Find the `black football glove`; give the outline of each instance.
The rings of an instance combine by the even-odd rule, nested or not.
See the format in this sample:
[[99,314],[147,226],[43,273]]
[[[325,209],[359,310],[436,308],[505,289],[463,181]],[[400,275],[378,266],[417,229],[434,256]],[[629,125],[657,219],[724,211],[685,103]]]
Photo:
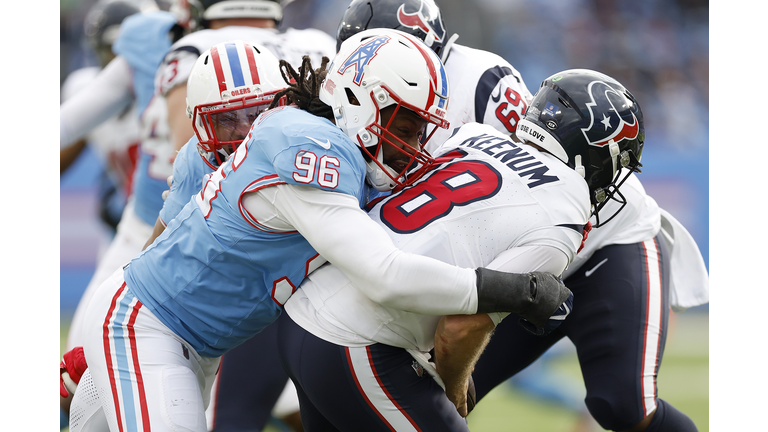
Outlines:
[[[508,273],[491,270],[484,268],[476,268],[477,282],[478,304],[477,313],[506,312],[516,313],[525,321],[538,333],[545,334],[545,327],[552,316],[556,314],[560,306],[567,306],[566,302],[572,295],[571,291],[565,286],[561,278],[548,273],[539,272],[523,273]],[[565,315],[569,313],[572,306],[572,301]]]

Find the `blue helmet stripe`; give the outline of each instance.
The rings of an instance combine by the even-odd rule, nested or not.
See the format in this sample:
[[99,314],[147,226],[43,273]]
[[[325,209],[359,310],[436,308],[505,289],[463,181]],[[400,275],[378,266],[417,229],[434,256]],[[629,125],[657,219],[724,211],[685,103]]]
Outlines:
[[226,43],[225,46],[229,63],[233,78],[235,87],[240,87],[245,85],[245,83],[241,67],[236,45],[233,43]]
[[440,64],[441,82],[442,80],[441,97],[437,107],[441,108],[445,108],[447,97],[447,85],[448,85],[445,68],[440,62],[437,63]]

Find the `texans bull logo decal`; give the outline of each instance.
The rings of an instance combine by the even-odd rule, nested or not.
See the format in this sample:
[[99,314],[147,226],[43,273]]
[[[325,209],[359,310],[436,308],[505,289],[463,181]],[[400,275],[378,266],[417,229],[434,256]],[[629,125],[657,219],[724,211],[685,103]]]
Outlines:
[[397,19],[403,26],[413,28],[419,28],[425,33],[432,34],[437,42],[442,42],[444,32],[443,28],[437,29],[432,28],[420,10],[423,9],[424,4],[423,3],[418,12],[412,13],[405,13],[405,4],[403,4],[398,8],[397,15]]
[[[590,112],[591,119],[589,127],[581,129],[590,145],[601,147],[608,144],[611,140],[618,142],[624,139],[633,139],[637,137],[639,132],[639,123],[633,112],[625,109],[631,117],[631,123],[620,116],[614,102],[625,105],[629,103],[628,99],[604,82],[600,81],[595,81],[589,84],[588,89],[592,102],[586,104]],[[595,112],[602,113],[601,118],[596,118]]]

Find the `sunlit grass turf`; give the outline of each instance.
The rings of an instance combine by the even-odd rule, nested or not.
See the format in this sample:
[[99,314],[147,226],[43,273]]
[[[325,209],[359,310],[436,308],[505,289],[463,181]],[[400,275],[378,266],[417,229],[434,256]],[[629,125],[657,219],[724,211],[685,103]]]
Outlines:
[[[708,313],[684,313],[675,315],[670,334],[667,341],[664,357],[657,381],[659,396],[689,416],[701,432],[709,432],[709,348]],[[560,406],[537,401],[508,385],[503,385],[496,388],[481,401],[469,417],[469,427],[474,432],[495,432],[506,431],[535,432],[570,432],[574,430],[577,414]],[[581,377],[575,354],[565,356],[552,362],[555,368],[570,375],[581,382]]]
[[[674,315],[658,380],[659,395],[692,418],[700,432],[709,432],[709,316],[705,313],[690,312]],[[572,432],[578,419],[577,414],[560,406],[535,400],[510,386],[504,385],[498,387],[486,396],[469,417],[469,427],[474,432]],[[575,355],[567,355],[554,361],[554,367],[578,380],[581,378]],[[63,353],[69,321],[61,321],[61,352]],[[282,432],[277,426],[269,425],[263,432]]]

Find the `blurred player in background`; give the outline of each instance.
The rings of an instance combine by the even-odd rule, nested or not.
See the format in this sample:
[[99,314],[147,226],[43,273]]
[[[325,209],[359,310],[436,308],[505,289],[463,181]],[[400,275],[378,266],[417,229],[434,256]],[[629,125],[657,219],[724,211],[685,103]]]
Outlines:
[[420,38],[436,52],[445,66],[448,79],[452,84],[451,93],[451,104],[448,108],[447,119],[451,126],[447,129],[437,129],[426,150],[433,153],[461,125],[471,122],[489,124],[503,133],[514,136],[516,126],[532,97],[522,78],[515,68],[501,57],[493,53],[464,46],[454,43],[459,36],[455,33],[449,38],[438,6],[434,0],[353,0],[345,11],[337,31],[337,49],[344,40],[363,30],[377,28],[388,28],[400,30]]
[[[139,127],[135,104],[131,104],[115,116],[107,120],[83,138],[61,149],[60,154],[61,175],[65,173],[89,143],[96,152],[104,168],[99,187],[100,218],[109,226],[113,235],[121,216],[127,198],[131,190],[131,179],[134,169],[139,138]],[[92,6],[85,18],[84,31],[89,46],[98,59],[99,65],[77,69],[68,75],[62,86],[62,101],[65,101],[89,84],[114,57],[112,46],[117,37],[121,22],[130,15],[140,12],[138,6],[127,0],[102,0]]]
[[[116,266],[115,245],[121,243],[125,229],[118,226],[124,211],[127,197],[132,193],[132,178],[136,161],[140,134],[137,103],[132,95],[128,66],[123,57],[115,61],[113,47],[118,46],[123,42],[118,37],[122,22],[128,18],[142,15],[136,2],[125,0],[100,0],[89,10],[84,23],[84,32],[101,66],[76,70],[68,76],[62,87],[61,128],[61,173],[65,172],[81,153],[87,143],[95,148],[105,168],[104,184],[100,185],[100,217],[112,228],[114,235],[109,246],[98,258],[102,271],[96,270],[80,301],[85,304],[93,290],[110,274],[104,269]],[[62,394],[62,428],[67,420],[71,396]],[[76,312],[70,327],[70,335],[79,334],[82,311]],[[105,77],[115,77],[115,70],[118,74],[117,81],[123,80],[123,85],[115,87],[112,82],[106,84]],[[76,338],[68,338],[66,350],[82,343]],[[96,117],[95,121],[89,122],[88,117]]]
[[[132,191],[118,225],[116,234],[109,247],[100,259],[95,272],[83,294],[72,319],[66,346],[67,350],[82,344],[80,337],[82,315],[95,288],[109,276],[117,266],[122,265],[139,252],[151,233],[152,224],[143,222],[136,212],[136,197],[146,182],[141,167],[146,165],[147,154],[143,150],[146,139],[146,109],[152,97],[154,87],[153,82],[156,71],[173,40],[183,34],[183,29],[177,25],[175,17],[167,11],[152,10],[138,14],[134,14],[124,20],[112,48],[116,55],[91,83],[62,104],[60,112],[60,142],[63,147],[67,147],[113,116],[134,104],[140,127],[139,161],[132,175]],[[166,180],[162,178],[160,192],[166,187]]]
[[[609,430],[689,432],[698,430],[687,416],[657,396],[656,378],[663,354],[670,308],[691,307],[708,302],[708,281],[701,254],[689,234],[672,216],[660,209],[654,200],[646,194],[637,177],[633,173],[622,172],[623,183],[613,199],[600,200],[598,195],[592,197],[600,212],[593,219],[594,226],[583,249],[563,275],[567,285],[575,294],[575,309],[567,321],[547,337],[535,338],[503,323],[497,327],[473,374],[479,400],[493,388],[527,366],[565,335],[575,344],[587,392],[585,402],[591,414],[602,427]],[[624,89],[617,87],[607,89],[598,84],[590,84],[588,91],[576,92],[568,91],[575,85],[572,77],[556,74],[545,80],[518,128],[518,136],[532,141],[542,139],[552,147],[580,148],[594,152],[601,136],[612,133],[611,140],[624,139],[620,132],[632,129],[614,114],[597,115],[597,110],[607,106],[618,110]],[[591,175],[590,160],[568,153],[563,160],[570,164],[583,164],[588,183]]]

